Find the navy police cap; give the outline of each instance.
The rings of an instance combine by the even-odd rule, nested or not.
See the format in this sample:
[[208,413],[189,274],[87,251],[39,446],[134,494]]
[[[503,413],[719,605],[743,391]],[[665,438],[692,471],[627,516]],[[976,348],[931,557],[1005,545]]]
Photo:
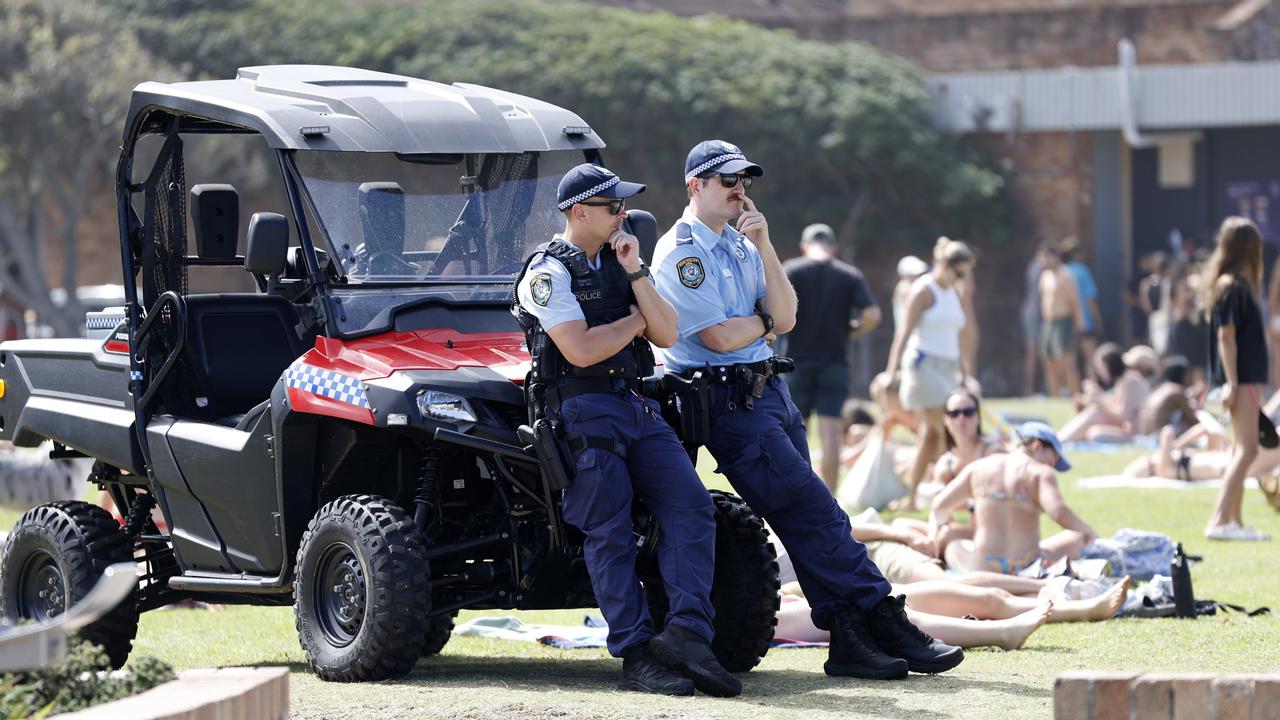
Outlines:
[[601,166],[585,163],[573,168],[566,173],[558,185],[557,208],[563,211],[575,204],[593,197],[616,199],[628,198],[645,191],[646,185],[624,181],[611,171]]
[[687,157],[685,167],[685,181],[711,171],[722,174],[737,174],[745,170],[749,175],[757,177],[763,175],[763,168],[747,160],[741,149],[734,145],[721,140],[705,140],[692,148]]

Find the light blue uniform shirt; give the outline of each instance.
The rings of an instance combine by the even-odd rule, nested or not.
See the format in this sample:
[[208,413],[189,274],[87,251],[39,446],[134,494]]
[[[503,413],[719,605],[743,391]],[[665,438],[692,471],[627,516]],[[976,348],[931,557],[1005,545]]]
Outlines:
[[710,350],[697,335],[700,331],[734,317],[754,315],[755,302],[765,296],[765,279],[763,265],[757,249],[739,232],[727,225],[721,234],[717,234],[696,218],[691,209],[686,208],[680,221],[659,239],[654,254],[652,266],[657,289],[675,308],[679,317],[679,339],[670,349],[659,349],[666,370],[678,372],[704,366],[756,362],[771,357],[773,352],[762,337],[737,350],[723,353]]
[[[529,266],[517,289],[518,300],[523,308],[538,319],[544,330],[548,331],[557,325],[576,320],[585,320],[585,316],[578,301],[572,291],[571,278],[569,271],[562,262],[545,254]],[[588,265],[592,270],[599,270],[601,257],[598,253],[593,263],[589,258]],[[564,236],[557,234],[554,239],[564,241]]]

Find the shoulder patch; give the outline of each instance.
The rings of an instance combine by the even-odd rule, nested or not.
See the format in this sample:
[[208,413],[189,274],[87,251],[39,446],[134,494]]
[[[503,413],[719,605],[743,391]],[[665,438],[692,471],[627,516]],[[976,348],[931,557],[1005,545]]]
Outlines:
[[737,258],[741,261],[747,261],[747,254],[742,244],[742,241],[739,241],[735,246],[735,251]]
[[541,306],[547,306],[552,293],[552,279],[549,274],[541,273],[534,276],[531,281],[530,288],[532,298],[535,303]]
[[694,289],[698,288],[702,283],[705,277],[705,272],[701,260],[697,257],[687,257],[678,262],[676,268],[681,283],[687,287]]

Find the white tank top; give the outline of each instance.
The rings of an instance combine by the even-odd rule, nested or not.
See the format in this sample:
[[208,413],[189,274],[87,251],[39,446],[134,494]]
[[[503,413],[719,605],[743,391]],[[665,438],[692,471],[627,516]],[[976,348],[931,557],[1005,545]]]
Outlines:
[[915,362],[917,353],[950,360],[960,360],[959,334],[965,323],[965,317],[955,285],[943,290],[931,276],[927,285],[934,298],[933,304],[925,310],[908,340],[902,360],[903,367]]

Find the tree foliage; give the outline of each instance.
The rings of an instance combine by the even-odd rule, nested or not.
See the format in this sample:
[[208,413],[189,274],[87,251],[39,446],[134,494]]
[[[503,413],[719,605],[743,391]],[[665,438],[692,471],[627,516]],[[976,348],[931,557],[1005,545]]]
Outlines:
[[563,0],[435,0],[414,4],[352,4],[338,0],[239,0],[217,7],[191,2],[167,3],[162,0],[100,0],[116,9],[147,48],[193,74],[229,78],[239,66],[294,62],[352,65],[447,82],[472,82],[515,91],[568,107],[586,119],[609,143],[605,160],[619,173],[650,184],[644,205],[669,222],[684,204],[682,173],[685,154],[696,141],[714,136],[737,143],[767,171],[755,193],[781,242],[797,236],[802,225],[819,219],[837,226],[846,242],[856,233],[860,248],[892,254],[929,247],[938,234],[981,238],[986,246],[1004,239],[1003,178],[972,148],[932,128],[930,98],[912,66],[863,44],[806,42],[789,33],[718,18],[688,18],[599,7]]
[[215,4],[186,0],[7,0],[0,9],[0,282],[18,301],[35,308],[62,333],[74,332],[81,308],[54,309],[48,299],[39,238],[52,234],[65,248],[64,287],[76,285],[76,226],[95,203],[112,202],[108,186],[131,86],[145,79],[230,78],[240,66],[285,63],[345,64],[448,82],[471,82],[507,89],[565,106],[585,118],[609,143],[605,159],[617,172],[650,184],[644,204],[666,224],[683,206],[682,168],[686,150],[700,139],[716,137],[736,142],[767,171],[754,193],[783,247],[809,222],[824,221],[836,226],[844,243],[856,239],[863,260],[927,249],[938,234],[977,238],[988,248],[1005,238],[1004,178],[971,147],[932,128],[929,96],[911,65],[858,43],[818,43],[737,21],[601,8],[569,0],[440,0],[416,3],[354,4],[345,0],[232,0]]
[[[132,87],[149,75],[171,80],[128,33],[116,33],[105,9],[73,0],[8,0],[0,6],[0,145],[0,286],[18,301],[34,309],[60,333],[75,335],[83,313],[75,299],[79,221],[97,204],[112,201],[109,189],[123,121]],[[54,308],[43,268],[45,229],[62,244],[64,260],[61,286],[69,290],[67,305]]]

